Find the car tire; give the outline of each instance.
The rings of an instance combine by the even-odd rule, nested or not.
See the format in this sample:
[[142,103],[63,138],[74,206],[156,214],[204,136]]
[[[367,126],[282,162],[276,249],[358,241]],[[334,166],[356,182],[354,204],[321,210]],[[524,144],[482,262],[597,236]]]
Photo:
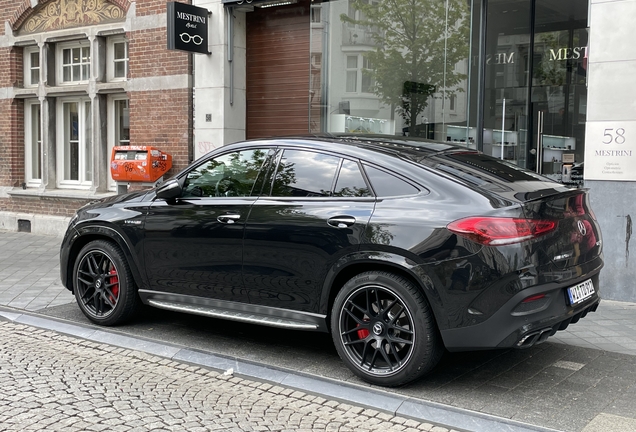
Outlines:
[[372,384],[392,387],[404,385],[420,378],[436,366],[444,351],[439,333],[429,304],[422,291],[406,278],[389,272],[370,271],[357,275],[346,283],[336,296],[331,313],[331,330],[334,343],[340,357],[355,375]]
[[136,311],[140,303],[134,281],[127,261],[121,249],[113,243],[103,240],[97,240],[89,243],[82,248],[78,255],[74,265],[73,274],[73,284],[76,300],[84,315],[92,322],[100,325],[109,326],[120,324],[130,319]]

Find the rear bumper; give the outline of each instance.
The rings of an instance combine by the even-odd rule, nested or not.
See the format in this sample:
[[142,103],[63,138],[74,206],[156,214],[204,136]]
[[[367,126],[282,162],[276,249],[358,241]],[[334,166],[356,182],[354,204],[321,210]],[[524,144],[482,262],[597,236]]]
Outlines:
[[[477,325],[452,329],[442,330],[441,334],[446,347],[450,351],[461,351],[500,348],[527,348],[545,341],[549,337],[575,323],[589,313],[596,311],[601,299],[598,294],[599,282],[599,272],[591,277],[597,292],[590,298],[578,305],[569,305],[566,296],[567,286],[549,292],[549,304],[539,311],[523,315],[514,314],[515,307],[526,297],[535,293],[526,291],[515,296],[487,320]],[[535,287],[537,292],[541,292],[541,287]]]

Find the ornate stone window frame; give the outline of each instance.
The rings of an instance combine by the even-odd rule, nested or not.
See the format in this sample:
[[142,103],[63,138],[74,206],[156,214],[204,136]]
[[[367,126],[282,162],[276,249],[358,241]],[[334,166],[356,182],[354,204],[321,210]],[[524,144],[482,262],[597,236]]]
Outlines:
[[[41,79],[42,61],[39,47],[35,45],[24,47],[23,54],[23,64],[24,74],[23,79],[24,87],[37,87]],[[37,58],[37,65],[32,64],[35,58]],[[37,76],[37,80],[32,80]]]
[[[93,56],[91,44],[88,39],[84,39],[71,42],[60,43],[56,44],[56,82],[60,85],[72,85],[88,83],[93,72],[91,65],[92,56]],[[74,50],[80,50],[79,62],[75,62],[73,58]],[[64,80],[64,71],[70,71],[71,80]],[[69,52],[69,63],[64,59],[66,50]],[[88,59],[83,55],[88,49]],[[76,79],[76,72],[79,71],[79,79]]]
[[[129,58],[128,41],[124,35],[108,37],[107,42],[107,79],[109,82],[118,81],[124,81],[128,79]],[[116,45],[123,44],[125,56],[118,59],[116,55]],[[118,63],[124,65],[124,76],[116,76],[117,66]]]

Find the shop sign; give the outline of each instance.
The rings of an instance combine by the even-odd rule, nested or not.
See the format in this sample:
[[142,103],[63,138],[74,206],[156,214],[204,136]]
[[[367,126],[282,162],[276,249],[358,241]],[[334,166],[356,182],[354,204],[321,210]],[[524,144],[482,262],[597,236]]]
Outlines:
[[494,55],[490,54],[486,55],[486,65],[495,64],[515,64],[515,58],[514,56],[515,52],[501,52],[503,53],[498,53]]
[[208,47],[208,24],[209,12],[207,9],[177,2],[167,2],[167,33],[168,37],[167,44],[167,49],[180,50],[197,53],[210,54]]
[[[562,48],[551,48],[543,52],[543,55],[546,60],[553,62],[558,62],[570,60],[574,60],[587,59],[588,55],[588,50],[587,46],[582,46],[580,47],[576,47],[570,48],[566,47]],[[495,54],[486,54],[486,65],[496,64],[497,65],[516,64],[516,52],[499,52]],[[473,58],[477,60],[478,56]]]
[[581,58],[588,58],[587,49],[587,45],[582,47],[567,48],[555,49],[550,49],[549,54],[549,60],[552,61],[577,60]]
[[624,122],[588,122],[586,127],[585,152],[585,180],[636,181],[636,140],[635,136],[636,126],[636,121],[626,121]]

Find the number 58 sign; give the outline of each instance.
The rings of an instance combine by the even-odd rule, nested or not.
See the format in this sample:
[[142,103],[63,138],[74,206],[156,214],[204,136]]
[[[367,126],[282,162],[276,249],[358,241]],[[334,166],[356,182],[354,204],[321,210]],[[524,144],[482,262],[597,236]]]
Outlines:
[[603,144],[625,144],[625,129],[621,127],[616,129],[612,128],[606,128],[604,131],[604,137]]
[[636,181],[636,138],[636,121],[627,121],[625,122],[588,122],[586,127],[584,178],[590,180]]

